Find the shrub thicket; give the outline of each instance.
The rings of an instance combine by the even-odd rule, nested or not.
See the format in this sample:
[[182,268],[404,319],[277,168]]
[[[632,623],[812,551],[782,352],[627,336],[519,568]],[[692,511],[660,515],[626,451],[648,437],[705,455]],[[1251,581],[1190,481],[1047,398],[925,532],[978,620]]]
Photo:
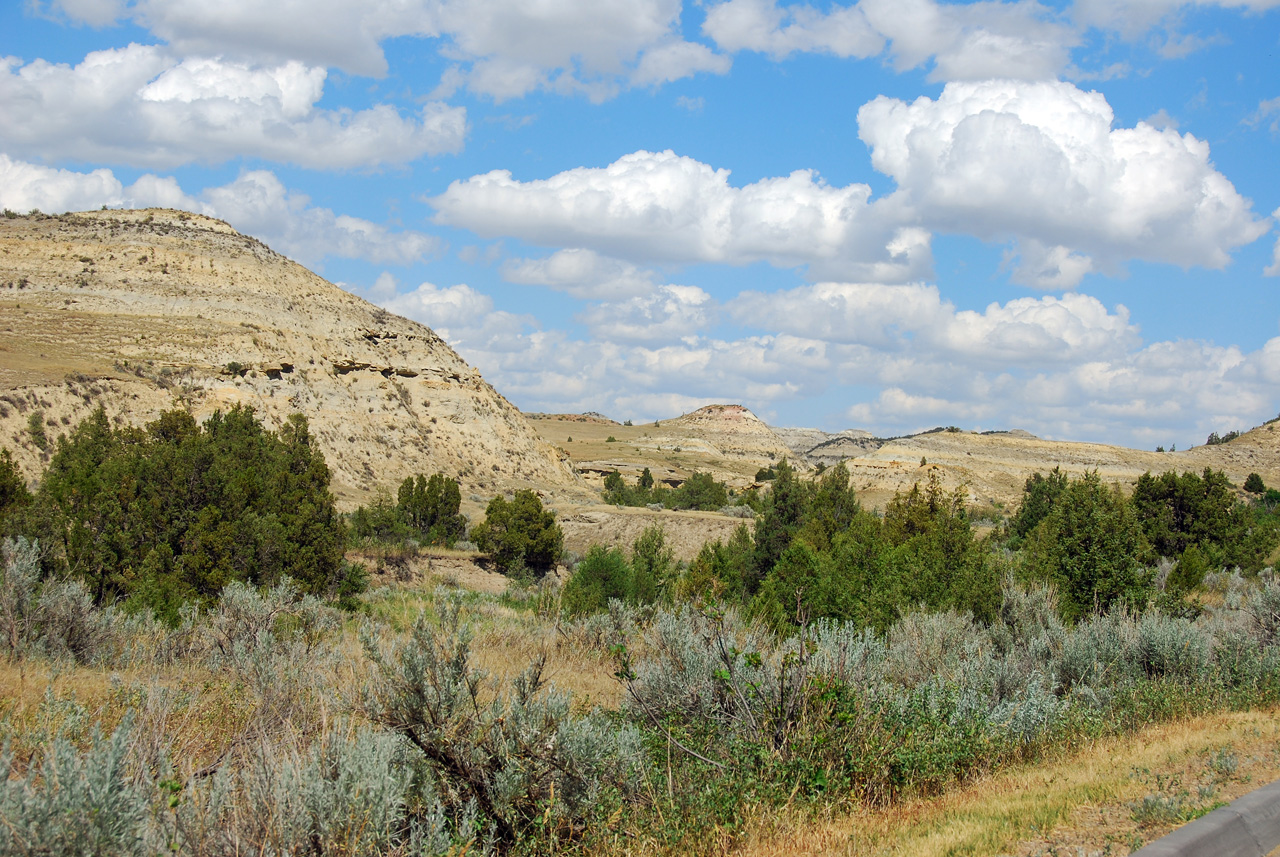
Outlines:
[[619,600],[631,605],[644,605],[662,601],[670,601],[674,594],[678,567],[671,549],[666,543],[665,531],[659,526],[653,526],[646,529],[634,542],[630,562],[620,549],[594,545],[574,569],[563,589],[562,598],[563,609],[569,616],[578,616],[605,610],[611,600]]
[[185,411],[168,411],[144,428],[112,427],[101,407],[66,436],[61,437],[36,494],[28,503],[21,494],[1,519],[8,532],[40,537],[46,570],[69,574],[82,581],[97,606],[125,600],[135,609],[152,609],[174,622],[185,600],[211,602],[230,581],[269,586],[290,577],[311,593],[348,598],[360,584],[360,577],[342,561],[343,525],[334,508],[327,465],[312,444],[305,419],[295,414],[275,433],[262,426],[251,409],[236,407],[227,413],[217,412],[201,426]]
[[605,475],[603,501],[615,505],[638,507],[655,505],[674,510],[689,510],[716,511],[729,504],[729,491],[725,483],[719,482],[709,473],[695,472],[676,488],[669,488],[655,482],[649,469],[645,468],[635,485],[629,486],[621,475],[616,470]]

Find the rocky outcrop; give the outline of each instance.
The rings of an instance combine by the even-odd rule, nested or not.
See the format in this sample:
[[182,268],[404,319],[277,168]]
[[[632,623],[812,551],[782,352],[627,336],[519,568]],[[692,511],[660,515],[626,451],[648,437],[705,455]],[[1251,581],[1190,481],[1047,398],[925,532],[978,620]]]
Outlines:
[[292,412],[303,412],[334,474],[334,490],[346,504],[365,500],[380,488],[393,488],[408,474],[442,472],[458,477],[467,491],[487,496],[521,486],[580,494],[580,485],[565,457],[535,435],[521,414],[429,328],[394,315],[339,288],[218,220],[176,211],[110,211],[0,219],[0,444],[9,447],[27,475],[35,478],[45,457],[30,428],[35,419],[53,439],[101,404],[117,422],[144,423],[168,407],[187,407],[198,419],[236,404],[251,405],[269,425],[278,425]]

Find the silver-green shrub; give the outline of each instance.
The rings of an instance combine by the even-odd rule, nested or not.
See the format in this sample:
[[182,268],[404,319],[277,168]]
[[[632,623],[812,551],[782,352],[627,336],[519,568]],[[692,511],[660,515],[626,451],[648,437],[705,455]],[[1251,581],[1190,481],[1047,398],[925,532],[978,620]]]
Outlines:
[[0,855],[140,855],[156,853],[148,834],[154,788],[131,775],[126,766],[130,729],[127,721],[106,739],[95,729],[88,749],[82,754],[66,736],[56,736],[45,747],[42,758],[24,773],[16,769],[14,756],[6,749],[0,761]]
[[556,819],[555,829],[570,837],[581,833],[603,790],[629,791],[639,765],[639,739],[634,727],[596,712],[581,716],[572,713],[568,696],[545,685],[541,655],[503,689],[470,661],[471,628],[462,618],[462,598],[453,593],[437,593],[438,624],[424,613],[419,615],[407,640],[382,640],[367,623],[362,629],[362,643],[375,668],[361,704],[371,720],[397,732],[415,746],[434,777],[434,790],[454,818],[455,829],[473,805],[498,841],[510,844],[538,819]]
[[22,536],[15,540],[6,538],[0,546],[0,647],[11,660],[21,660],[27,653],[33,641],[37,607],[36,600],[40,570],[38,545]]
[[1166,616],[1151,610],[1142,616],[1138,623],[1136,644],[1136,659],[1147,678],[1170,678],[1188,682],[1208,680],[1212,661],[1211,636],[1186,618]]
[[179,794],[168,822],[171,840],[184,853],[212,855],[257,854],[281,855],[384,854],[405,843],[407,822],[407,803],[413,770],[400,737],[366,728],[328,733],[301,753],[286,746],[260,746],[256,755],[238,770],[228,769],[203,782],[193,781]]

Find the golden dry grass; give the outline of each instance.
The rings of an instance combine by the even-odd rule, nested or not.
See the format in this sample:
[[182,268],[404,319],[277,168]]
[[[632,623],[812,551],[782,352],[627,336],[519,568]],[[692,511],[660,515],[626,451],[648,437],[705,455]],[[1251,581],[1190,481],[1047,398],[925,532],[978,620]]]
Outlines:
[[[607,652],[593,649],[586,643],[568,634],[555,616],[543,617],[499,603],[486,586],[468,587],[469,579],[459,582],[463,592],[472,592],[463,616],[475,632],[471,647],[474,663],[503,684],[522,671],[540,654],[547,656],[544,676],[559,689],[572,694],[575,707],[584,710],[597,706],[615,708],[621,703],[622,687],[613,674],[616,668]],[[406,632],[422,611],[432,609],[440,579],[430,575],[414,583],[391,587],[389,591],[370,603],[370,612],[398,632]]]
[[[171,757],[187,768],[198,769],[218,759],[231,747],[244,724],[251,718],[257,704],[236,681],[195,666],[183,666],[160,670],[114,670],[33,660],[20,664],[0,663],[0,732],[23,761],[49,736],[62,734],[80,743],[87,740],[95,726],[107,734],[117,727],[129,711],[135,714],[135,729],[149,734],[140,740],[157,740],[169,747]],[[166,690],[167,694],[157,694],[156,687]]]
[[1204,780],[1205,762],[1212,752],[1230,749],[1241,761],[1235,777],[1219,784],[1215,799],[1228,801],[1280,776],[1280,756],[1277,752],[1280,714],[1270,711],[1216,714],[1153,727],[1131,737],[1101,739],[1075,753],[1065,753],[1046,762],[996,774],[937,798],[908,801],[883,810],[863,809],[825,819],[792,810],[762,810],[750,816],[744,832],[722,851],[743,857],[772,857],[776,855],[882,855],[894,857],[933,857],[937,855],[1047,854],[1052,852],[1076,854],[1126,853],[1131,846],[1163,836],[1172,826],[1142,828],[1132,817],[1131,803],[1152,792],[1155,775],[1189,784]]

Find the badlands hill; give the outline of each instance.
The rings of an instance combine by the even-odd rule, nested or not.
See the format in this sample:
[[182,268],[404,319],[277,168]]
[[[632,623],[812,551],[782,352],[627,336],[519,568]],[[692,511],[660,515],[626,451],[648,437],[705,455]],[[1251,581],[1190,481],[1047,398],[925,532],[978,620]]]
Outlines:
[[[236,404],[251,405],[272,426],[293,412],[304,412],[334,474],[334,489],[345,507],[368,500],[378,489],[393,489],[406,475],[441,471],[459,478],[472,511],[489,496],[530,486],[563,503],[591,504],[604,474],[615,469],[632,480],[646,467],[673,486],[695,471],[706,471],[737,489],[753,484],[757,471],[787,457],[804,469],[845,461],[866,505],[882,507],[896,493],[936,473],[946,489],[964,486],[975,506],[1014,508],[1027,475],[1057,466],[1074,475],[1096,468],[1104,479],[1128,486],[1145,471],[1222,469],[1237,486],[1252,471],[1280,487],[1280,423],[1271,422],[1225,444],[1164,453],[1038,439],[1024,432],[938,431],[886,441],[864,432],[771,428],[743,406],[718,404],[654,423],[628,425],[595,415],[522,415],[429,329],[364,302],[217,220],[175,211],[149,210],[0,218],[0,439],[33,481],[48,457],[29,428],[36,419],[53,440],[101,404],[116,421],[142,424],[169,407],[187,407],[198,419]],[[718,528],[689,514],[622,512],[599,506],[578,523],[584,541],[641,527],[654,515],[670,529],[688,528],[682,554]]]
[[38,448],[29,423],[39,419],[53,440],[101,404],[115,421],[140,424],[177,405],[188,409],[199,419],[237,404],[252,406],[268,425],[279,425],[292,411],[304,413],[333,472],[333,487],[343,506],[365,501],[379,488],[393,489],[408,474],[442,472],[459,477],[465,491],[486,497],[522,486],[575,496],[583,491],[567,459],[538,437],[523,416],[429,328],[391,314],[344,291],[218,220],[176,211],[144,210],[0,218],[0,444],[9,448],[28,477],[34,480],[49,453]]

